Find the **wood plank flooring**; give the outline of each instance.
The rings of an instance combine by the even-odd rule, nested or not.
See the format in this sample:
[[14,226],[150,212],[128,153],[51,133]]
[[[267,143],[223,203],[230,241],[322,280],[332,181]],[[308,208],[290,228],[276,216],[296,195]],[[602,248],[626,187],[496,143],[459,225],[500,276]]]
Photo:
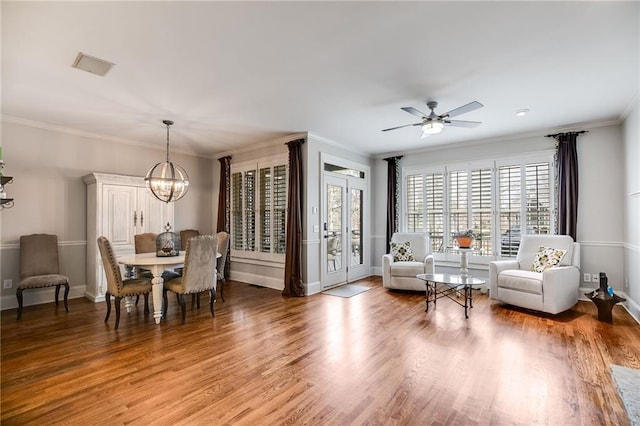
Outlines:
[[444,298],[426,314],[423,294],[392,292],[382,288],[379,276],[358,282],[373,288],[349,299],[319,294],[305,298],[283,298],[278,291],[235,282],[225,284],[226,303],[216,302],[216,318],[210,316],[205,295],[200,309],[188,310],[185,326],[174,298],[170,298],[168,318],[157,326],[143,311],[142,303],[128,315],[124,309],[119,330],[113,331],[114,317],[104,324],[105,303],[94,304],[84,299],[71,300],[69,313],[51,304],[25,307],[22,321],[15,321],[15,309],[1,312],[1,425],[83,424],[186,425],[361,425],[626,425],[630,424],[610,374],[610,363],[640,369],[640,327],[620,305],[614,308],[614,325],[597,322],[595,305],[582,301],[571,310],[554,317],[499,304],[476,292],[469,320],[464,319],[463,308]]

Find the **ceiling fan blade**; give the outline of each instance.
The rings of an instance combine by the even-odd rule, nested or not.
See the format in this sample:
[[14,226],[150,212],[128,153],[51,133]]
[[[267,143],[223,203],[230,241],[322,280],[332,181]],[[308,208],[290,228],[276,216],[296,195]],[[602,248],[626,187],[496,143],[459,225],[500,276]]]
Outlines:
[[481,124],[483,123],[479,122],[473,121],[453,120],[445,120],[444,123],[449,126],[462,127],[471,128],[476,127]]
[[401,109],[408,113],[412,114],[421,118],[426,117],[427,115],[412,107],[402,107]]
[[467,104],[440,115],[440,117],[452,117],[460,115],[480,108],[484,106],[484,105],[476,101],[474,101]]
[[418,126],[423,124],[421,121],[420,123],[408,124],[394,127],[381,130],[384,132],[388,131],[402,128],[412,126]]

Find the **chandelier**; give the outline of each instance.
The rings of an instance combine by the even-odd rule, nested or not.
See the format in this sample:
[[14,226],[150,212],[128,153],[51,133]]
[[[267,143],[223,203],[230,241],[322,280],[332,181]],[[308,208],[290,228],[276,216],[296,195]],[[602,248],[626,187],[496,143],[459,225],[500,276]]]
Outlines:
[[181,199],[187,192],[189,185],[189,179],[185,170],[178,165],[171,162],[169,158],[169,127],[175,123],[169,120],[162,120],[167,128],[167,136],[166,159],[164,162],[158,163],[147,172],[145,179],[147,186],[154,196],[161,201],[168,203]]

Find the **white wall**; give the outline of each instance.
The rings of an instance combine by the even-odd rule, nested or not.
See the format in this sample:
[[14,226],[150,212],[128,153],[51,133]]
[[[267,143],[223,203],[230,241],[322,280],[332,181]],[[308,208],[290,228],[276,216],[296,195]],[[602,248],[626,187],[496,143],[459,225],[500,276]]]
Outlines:
[[627,307],[636,318],[640,320],[640,102],[636,99],[635,105],[623,123],[624,158],[625,166],[624,189],[624,205],[625,221],[624,234],[625,292],[628,297]]
[[[14,176],[14,182],[4,187],[9,197],[14,198],[15,207],[0,211],[0,283],[9,278],[13,280],[13,289],[1,289],[0,307],[4,309],[17,306],[15,291],[19,278],[19,236],[34,233],[49,233],[58,235],[60,251],[61,272],[69,276],[71,283],[71,297],[80,297],[85,293],[86,278],[85,245],[96,243],[86,241],[86,188],[81,177],[92,172],[99,172],[143,176],[151,166],[164,159],[165,146],[160,139],[157,150],[74,134],[63,130],[39,127],[4,121],[1,130],[3,159],[5,163],[4,174]],[[171,159],[185,168],[189,175],[191,184],[187,196],[176,203],[174,229],[196,228],[205,233],[211,232],[215,224],[212,208],[213,160],[171,153]],[[53,289],[30,290],[24,293],[25,305],[44,302],[53,300]]]
[[[592,274],[602,272],[607,274],[609,284],[617,291],[624,291],[624,251],[623,246],[624,224],[624,160],[622,134],[622,127],[617,125],[590,129],[588,133],[578,136],[579,190],[578,229],[578,240],[581,244],[581,272]],[[584,287],[597,287],[598,283],[586,283]]]

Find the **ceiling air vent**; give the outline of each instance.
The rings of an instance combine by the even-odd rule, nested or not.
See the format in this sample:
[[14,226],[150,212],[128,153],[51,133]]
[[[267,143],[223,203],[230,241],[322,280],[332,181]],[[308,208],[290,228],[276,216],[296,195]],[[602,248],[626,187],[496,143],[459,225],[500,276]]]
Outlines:
[[109,71],[114,64],[104,60],[84,54],[85,53],[80,52],[76,58],[74,64],[71,66],[74,68],[80,69],[96,75],[103,76]]

